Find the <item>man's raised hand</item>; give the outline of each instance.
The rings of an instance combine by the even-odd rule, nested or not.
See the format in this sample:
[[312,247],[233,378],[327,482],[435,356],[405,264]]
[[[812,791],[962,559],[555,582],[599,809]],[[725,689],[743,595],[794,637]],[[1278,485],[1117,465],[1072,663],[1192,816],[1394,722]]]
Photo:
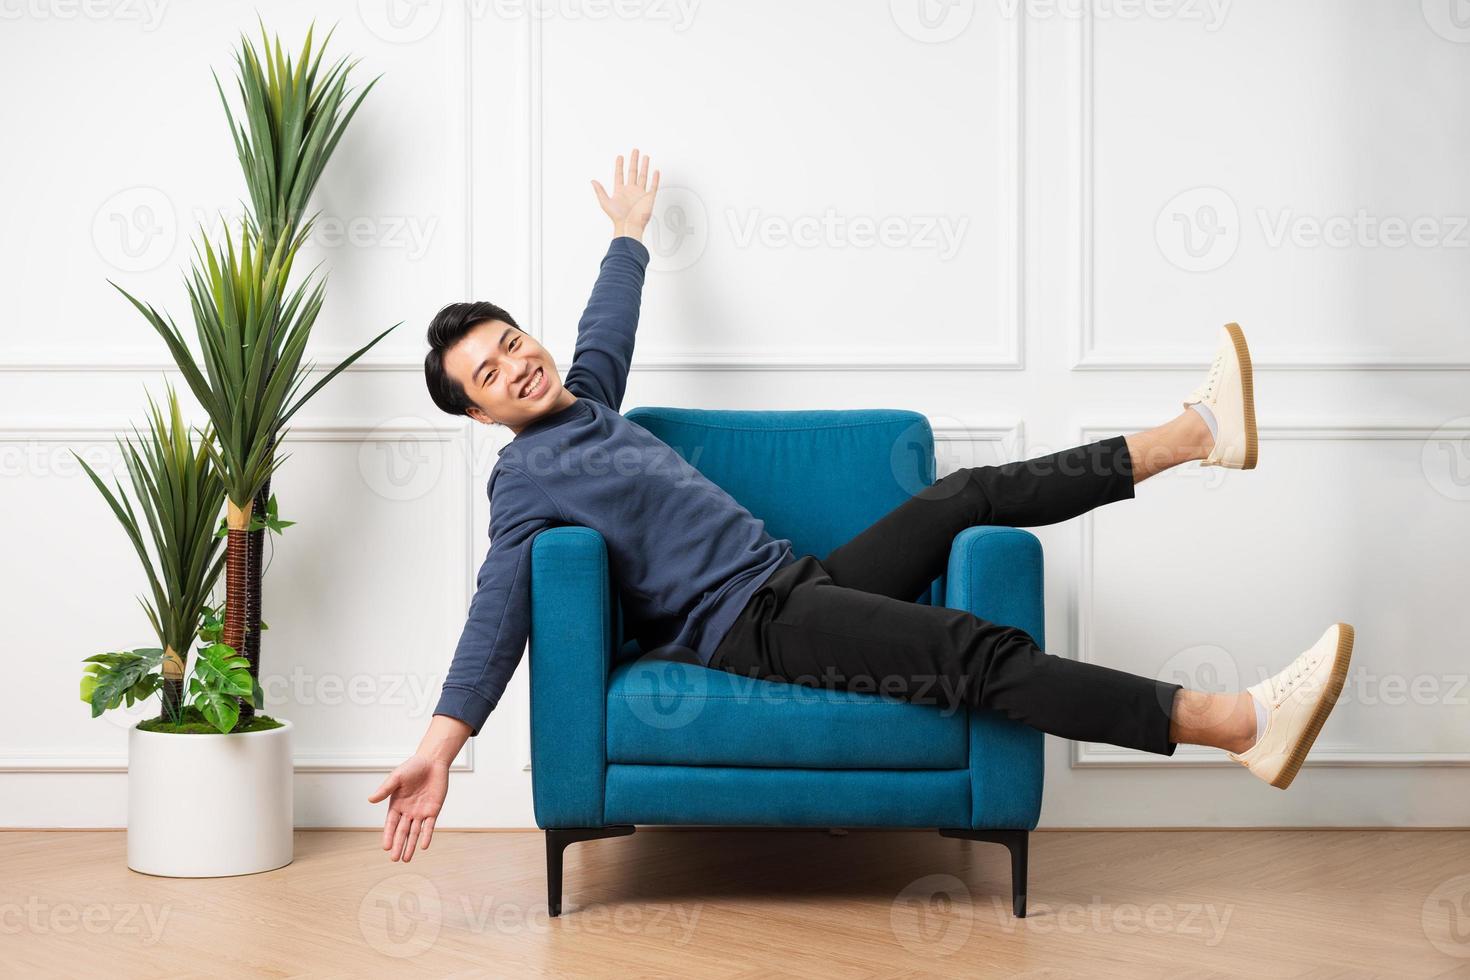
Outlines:
[[653,171],[651,184],[649,180],[649,157],[643,156],[640,160],[640,151],[634,147],[629,160],[628,177],[624,176],[624,157],[620,155],[616,158],[612,192],[608,192],[599,181],[593,179],[592,184],[601,208],[613,222],[615,237],[626,236],[641,240],[644,229],[650,219],[659,184],[660,171]]

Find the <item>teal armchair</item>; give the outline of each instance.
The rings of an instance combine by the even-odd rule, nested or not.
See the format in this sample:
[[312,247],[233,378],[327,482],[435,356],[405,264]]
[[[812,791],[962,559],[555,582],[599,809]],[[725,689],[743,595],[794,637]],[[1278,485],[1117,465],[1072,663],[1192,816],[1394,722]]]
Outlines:
[[[644,652],[624,637],[618,595],[602,534],[588,527],[564,526],[542,530],[533,541],[530,658],[533,796],[537,823],[546,833],[550,914],[560,914],[563,851],[572,842],[629,834],[639,825],[931,828],[944,835],[1005,844],[1012,856],[1013,912],[1025,916],[1028,834],[1039,818],[1043,776],[1042,734],[989,710],[949,711],[881,696],[755,680]],[[791,539],[796,555],[826,555],[936,478],[933,433],[925,416],[904,410],[733,411],[639,407],[625,415],[657,436],[764,522],[772,536]],[[1022,529],[976,526],[956,535],[946,572],[914,601],[941,604],[1024,630],[1044,648],[1042,553],[1037,537]]]

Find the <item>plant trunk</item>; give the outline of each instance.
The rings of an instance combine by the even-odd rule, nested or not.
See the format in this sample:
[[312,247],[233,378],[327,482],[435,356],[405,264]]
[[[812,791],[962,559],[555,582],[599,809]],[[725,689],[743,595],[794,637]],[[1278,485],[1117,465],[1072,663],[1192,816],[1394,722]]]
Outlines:
[[[246,591],[244,603],[244,620],[243,655],[249,664],[249,671],[253,681],[258,682],[260,670],[260,661],[263,560],[266,529],[248,531],[248,543],[246,567]],[[254,499],[253,512],[263,515],[267,514],[270,495],[270,480],[268,479]],[[253,719],[258,707],[243,699],[240,705],[239,723],[244,724]]]
[[163,662],[163,685],[161,689],[162,710],[160,716],[162,720],[173,722],[182,721],[184,673],[184,659],[171,647],[165,647]]
[[245,607],[247,588],[248,533],[253,501],[248,502],[242,510],[231,499],[227,505],[226,584],[225,614],[221,641],[237,653],[242,652],[245,628]]

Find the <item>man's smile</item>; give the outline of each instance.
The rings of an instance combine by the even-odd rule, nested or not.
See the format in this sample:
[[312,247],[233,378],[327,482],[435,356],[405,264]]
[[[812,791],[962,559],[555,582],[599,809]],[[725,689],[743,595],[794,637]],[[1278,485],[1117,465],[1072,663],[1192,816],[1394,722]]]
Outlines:
[[538,367],[533,375],[521,392],[520,397],[525,398],[533,398],[538,396],[546,390],[547,386],[545,381],[544,370]]

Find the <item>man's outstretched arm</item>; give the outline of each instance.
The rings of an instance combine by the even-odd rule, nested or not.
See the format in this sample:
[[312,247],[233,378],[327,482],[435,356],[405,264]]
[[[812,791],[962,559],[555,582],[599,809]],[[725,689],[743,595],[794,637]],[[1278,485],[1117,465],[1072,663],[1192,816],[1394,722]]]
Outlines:
[[649,159],[633,149],[628,175],[625,179],[622,156],[617,157],[611,194],[597,180],[592,181],[600,205],[613,223],[613,238],[579,325],[573,361],[564,378],[565,387],[580,397],[589,397],[616,410],[620,409],[632,360],[645,270],[650,256],[641,239],[652,212],[660,176],[658,171],[648,174]]
[[538,506],[541,492],[523,473],[511,467],[496,467],[488,488],[491,495],[490,546],[477,578],[477,589],[430,725],[414,755],[397,767],[368,799],[372,804],[388,800],[382,843],[392,860],[411,860],[415,849],[428,848],[434,825],[447,796],[450,764],[469,737],[478,734],[523,656],[530,625],[530,554],[532,538],[550,522]]

